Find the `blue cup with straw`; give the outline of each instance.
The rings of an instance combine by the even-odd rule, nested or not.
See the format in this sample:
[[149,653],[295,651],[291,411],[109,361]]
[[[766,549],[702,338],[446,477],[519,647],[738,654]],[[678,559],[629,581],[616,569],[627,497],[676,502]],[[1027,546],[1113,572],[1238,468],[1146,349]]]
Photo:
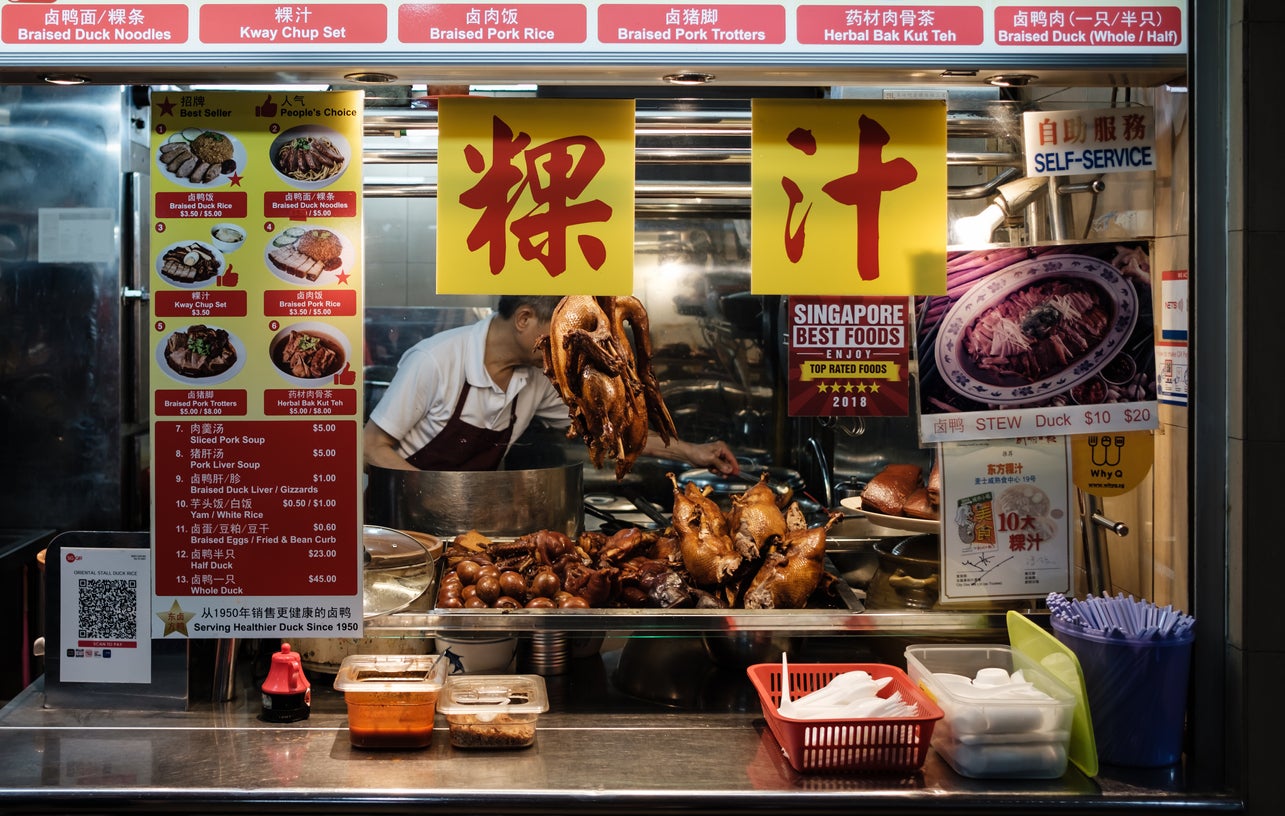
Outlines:
[[1181,759],[1185,726],[1188,682],[1194,631],[1190,617],[1161,610],[1158,616],[1153,605],[1122,598],[1089,599],[1109,602],[1095,605],[1096,616],[1090,615],[1081,601],[1078,617],[1060,613],[1050,601],[1050,620],[1055,636],[1076,654],[1083,673],[1098,756],[1103,763],[1135,767],[1162,767],[1175,764]]

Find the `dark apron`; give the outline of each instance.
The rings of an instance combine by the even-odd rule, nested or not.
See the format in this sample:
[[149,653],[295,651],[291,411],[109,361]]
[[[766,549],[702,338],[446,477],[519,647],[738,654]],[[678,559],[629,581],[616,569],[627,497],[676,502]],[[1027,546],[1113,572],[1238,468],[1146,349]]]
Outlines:
[[445,471],[480,471],[497,469],[510,442],[516,415],[516,400],[511,404],[510,426],[502,430],[493,430],[474,426],[462,420],[461,414],[471,387],[466,381],[451,416],[439,433],[422,448],[406,459],[409,463],[422,470]]

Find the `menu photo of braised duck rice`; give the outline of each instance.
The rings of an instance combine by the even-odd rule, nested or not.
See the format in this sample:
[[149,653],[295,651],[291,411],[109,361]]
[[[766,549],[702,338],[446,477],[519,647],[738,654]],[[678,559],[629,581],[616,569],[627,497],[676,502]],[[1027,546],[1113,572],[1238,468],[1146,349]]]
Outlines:
[[947,257],[947,294],[914,298],[922,442],[930,442],[1153,429],[1158,425],[1150,254],[1147,242],[1120,241],[951,251]]

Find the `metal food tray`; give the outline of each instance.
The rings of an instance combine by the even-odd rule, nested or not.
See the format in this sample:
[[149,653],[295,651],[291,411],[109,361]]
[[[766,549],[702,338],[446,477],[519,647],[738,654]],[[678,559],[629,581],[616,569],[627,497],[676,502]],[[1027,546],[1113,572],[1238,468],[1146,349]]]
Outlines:
[[[611,608],[575,609],[441,609],[436,607],[426,612],[399,612],[365,621],[366,634],[425,635],[444,628],[453,632],[586,632],[627,631],[656,633],[691,633],[741,631],[768,631],[826,635],[845,633],[928,635],[952,632],[1004,631],[1005,610],[977,611],[866,610],[859,592],[840,578],[835,582],[837,601],[834,606],[776,610]],[[840,573],[827,555],[826,568],[834,576]],[[444,558],[439,569],[445,569]]]

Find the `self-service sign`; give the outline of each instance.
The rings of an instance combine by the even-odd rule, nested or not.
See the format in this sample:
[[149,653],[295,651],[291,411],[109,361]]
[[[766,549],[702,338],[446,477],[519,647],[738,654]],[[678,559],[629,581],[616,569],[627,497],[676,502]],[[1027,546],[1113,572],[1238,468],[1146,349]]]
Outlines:
[[1152,171],[1156,169],[1153,110],[1149,107],[1119,107],[1093,110],[1034,111],[1023,113],[1024,137],[1027,175],[1046,176]]

